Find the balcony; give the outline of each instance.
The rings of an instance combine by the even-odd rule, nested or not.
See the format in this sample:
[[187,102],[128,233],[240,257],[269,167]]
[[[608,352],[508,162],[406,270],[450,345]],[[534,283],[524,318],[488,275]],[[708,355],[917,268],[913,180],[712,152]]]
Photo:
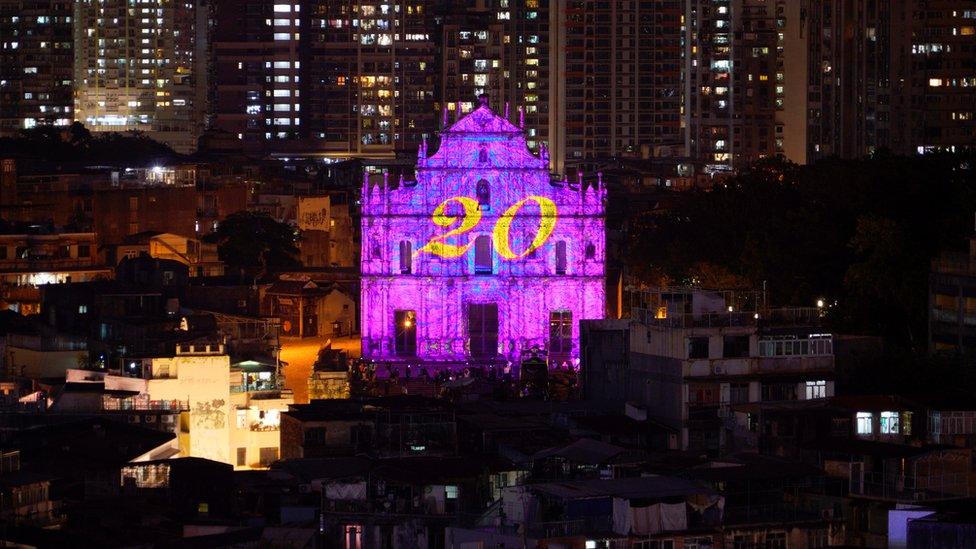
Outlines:
[[764,357],[757,359],[759,373],[788,373],[832,371],[834,364],[834,360],[832,355],[826,356],[796,356]]
[[541,539],[559,538],[585,535],[591,533],[604,533],[613,531],[612,516],[603,517],[589,517],[584,519],[540,522],[529,525],[528,530],[530,537]]
[[67,338],[59,336],[52,336],[48,337],[16,334],[8,334],[6,338],[6,342],[9,347],[14,347],[43,352],[76,351],[87,351],[87,341]]
[[6,260],[0,261],[0,271],[5,272],[39,272],[73,270],[96,270],[107,269],[107,267],[95,264],[94,258],[52,258],[50,259],[22,259]]
[[632,309],[632,317],[639,322],[653,326],[673,328],[713,328],[736,327],[779,326],[815,326],[820,324],[820,318],[821,310],[815,307],[797,307],[793,308],[771,309],[761,312],[747,311],[720,312],[693,314],[670,314],[665,317],[661,318],[658,311],[639,308]]
[[878,472],[865,472],[862,479],[852,477],[850,485],[851,495],[902,502],[925,502],[969,498],[969,474],[958,472],[918,476]]

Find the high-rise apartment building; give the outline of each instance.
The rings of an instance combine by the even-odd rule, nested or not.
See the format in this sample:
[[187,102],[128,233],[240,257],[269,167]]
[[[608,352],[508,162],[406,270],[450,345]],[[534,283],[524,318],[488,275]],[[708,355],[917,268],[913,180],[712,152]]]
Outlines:
[[556,89],[554,53],[550,46],[550,2],[546,0],[484,0],[459,8],[455,3],[445,2],[441,5],[440,68],[441,72],[439,98],[453,119],[478,107],[480,96],[486,95],[491,105],[501,113],[507,104],[510,120],[523,119],[529,148],[536,150],[540,144],[550,140],[550,130],[554,123],[550,106],[551,92]]
[[271,141],[305,136],[303,101],[303,82],[301,78],[303,17],[302,6],[306,3],[295,0],[275,3],[267,0],[217,0],[213,4],[211,114],[211,125],[237,136],[245,150],[259,150]]
[[205,124],[207,89],[208,10],[203,0],[184,0],[180,2],[161,0],[79,0],[74,3],[74,55],[75,117],[93,131],[141,131],[181,152],[193,152]]
[[534,149],[549,138],[550,112],[548,105],[551,61],[548,0],[488,0],[463,4],[430,0],[418,2],[327,2],[320,0],[243,1],[217,0],[214,11],[212,126],[238,136],[248,148],[312,151],[338,158],[391,156],[398,153],[414,153],[425,137],[433,140],[443,124],[443,109],[447,108],[449,121],[474,109],[483,93],[500,112],[509,103],[511,118],[524,117],[529,146]]
[[303,64],[302,78],[307,80],[308,94],[302,106],[309,111],[307,132],[310,137],[320,141],[328,153],[340,156],[387,156],[398,151],[415,153],[421,142],[436,132],[435,93],[437,86],[437,55],[435,45],[434,2],[423,0],[389,0],[359,1],[346,0],[334,2],[314,2],[309,6],[308,61]]
[[616,156],[649,155],[653,147],[682,148],[681,99],[681,61],[682,0],[667,0],[655,2],[621,0],[608,2],[571,1],[554,3],[551,35],[560,88],[551,91],[554,116],[551,143],[557,173],[577,168],[588,169],[598,160]]
[[974,75],[976,52],[976,2],[950,0],[890,2],[823,0],[804,4],[801,12],[808,35],[808,57],[809,97],[807,149],[809,161],[829,156],[860,157],[885,148],[899,154],[917,154],[942,150],[956,151],[972,147],[976,140],[976,82]]
[[688,150],[693,157],[719,167],[735,167],[781,153],[783,128],[776,115],[784,103],[780,95],[785,80],[779,36],[779,24],[774,3],[761,0],[689,0],[685,2],[685,11],[684,110],[688,126]]
[[896,72],[891,79],[897,82],[894,101],[897,116],[892,121],[893,137],[891,146],[896,152],[906,154],[976,149],[976,0],[913,0],[902,2],[892,2],[892,36],[896,36],[898,47],[889,63]]
[[809,114],[808,123],[808,158],[813,159],[835,155],[848,158],[862,156],[891,143],[892,91],[906,84],[892,77],[892,54],[900,37],[892,37],[891,4],[863,0],[851,2],[824,0],[809,5],[806,15],[809,30],[808,55]]
[[20,130],[43,125],[67,126],[72,120],[72,2],[67,0],[0,0],[0,135],[11,135]]

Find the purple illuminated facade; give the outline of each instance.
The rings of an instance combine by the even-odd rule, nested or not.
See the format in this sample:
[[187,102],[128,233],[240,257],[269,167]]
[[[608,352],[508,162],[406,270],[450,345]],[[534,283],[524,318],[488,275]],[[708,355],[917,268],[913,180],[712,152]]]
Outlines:
[[362,193],[362,349],[364,358],[388,362],[460,364],[518,362],[532,350],[544,350],[551,364],[575,363],[579,356],[579,320],[603,318],[605,303],[605,243],[604,212],[605,190],[601,184],[586,187],[550,182],[548,153],[543,147],[538,156],[529,151],[521,129],[483,104],[442,132],[440,149],[428,156],[425,143],[419,150],[415,181],[393,185],[372,184],[366,176]]

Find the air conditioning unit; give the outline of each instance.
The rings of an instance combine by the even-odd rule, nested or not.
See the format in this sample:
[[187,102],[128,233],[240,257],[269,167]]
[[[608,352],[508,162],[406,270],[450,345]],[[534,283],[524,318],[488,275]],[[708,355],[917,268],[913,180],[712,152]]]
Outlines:
[[717,375],[721,375],[725,373],[725,369],[723,365],[719,364],[714,364],[712,367],[713,374]]
[[312,488],[311,484],[300,484],[299,487],[299,493],[304,494],[309,494],[312,492]]
[[833,519],[834,517],[834,509],[830,508],[826,508],[821,510],[821,515],[823,519]]

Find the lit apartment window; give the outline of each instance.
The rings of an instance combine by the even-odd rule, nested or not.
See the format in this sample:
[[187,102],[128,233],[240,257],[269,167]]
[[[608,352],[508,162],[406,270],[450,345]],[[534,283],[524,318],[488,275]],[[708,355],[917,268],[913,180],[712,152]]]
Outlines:
[[817,399],[826,397],[826,380],[819,380],[817,381],[810,381],[806,382],[806,399]]
[[868,412],[858,412],[856,415],[856,426],[858,435],[868,435],[872,434],[873,414]]
[[900,428],[899,413],[895,411],[882,411],[880,417],[880,434],[900,434]]

